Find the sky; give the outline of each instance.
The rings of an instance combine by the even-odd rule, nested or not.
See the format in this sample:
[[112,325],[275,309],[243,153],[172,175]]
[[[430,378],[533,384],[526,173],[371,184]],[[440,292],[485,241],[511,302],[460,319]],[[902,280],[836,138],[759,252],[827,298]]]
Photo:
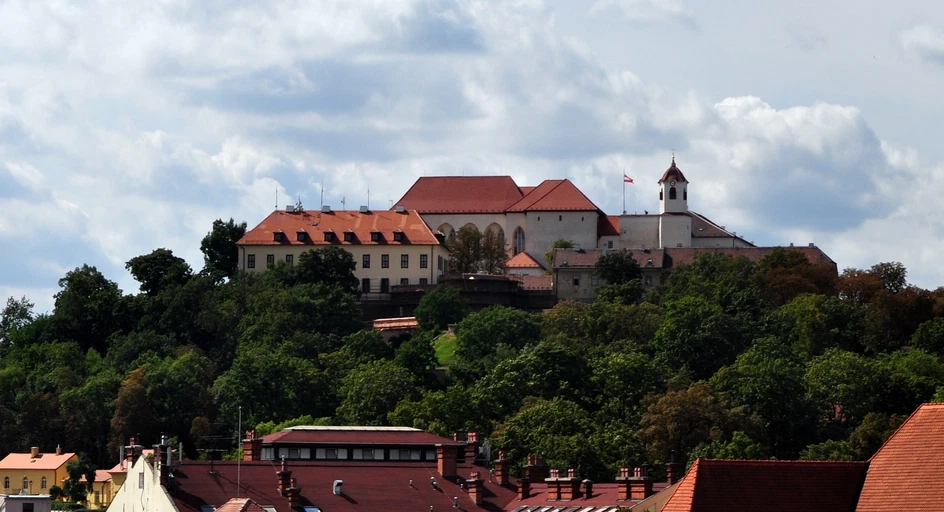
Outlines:
[[622,172],[636,180],[625,188],[627,211],[658,210],[658,180],[673,155],[689,181],[689,207],[759,245],[818,244],[842,269],[898,260],[906,266],[910,283],[931,289],[944,285],[939,255],[944,247],[944,152],[939,125],[944,116],[944,3],[937,1],[851,1],[537,0],[473,1],[417,0],[332,1],[158,0],[147,2],[1,0],[0,9],[0,298],[27,296],[39,312],[52,311],[60,277],[82,264],[93,265],[128,293],[138,292],[124,262],[163,247],[186,259],[197,271],[204,265],[199,246],[215,219],[234,219],[255,227],[274,207],[301,200],[307,208],[361,206],[388,208],[421,175],[511,175],[521,186],[567,177],[609,215],[622,211]]

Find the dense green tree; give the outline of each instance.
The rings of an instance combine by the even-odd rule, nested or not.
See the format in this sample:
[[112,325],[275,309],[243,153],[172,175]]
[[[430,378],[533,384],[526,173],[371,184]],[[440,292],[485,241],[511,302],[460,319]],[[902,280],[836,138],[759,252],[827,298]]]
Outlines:
[[[63,495],[73,502],[81,503],[85,503],[95,481],[95,467],[84,454],[79,454],[78,459],[67,462],[66,469],[68,476],[63,483],[62,490]],[[83,477],[85,481],[81,481]]]
[[433,346],[433,338],[431,334],[424,333],[412,337],[404,342],[397,348],[394,360],[397,364],[405,368],[412,373],[417,384],[427,383],[431,386],[433,385],[431,380],[436,378],[428,373],[436,366],[437,362],[435,350]]
[[469,314],[469,305],[461,296],[459,288],[440,285],[425,293],[416,308],[414,314],[421,328],[426,331],[443,331],[451,324],[459,322]]
[[621,285],[640,278],[641,273],[639,265],[633,257],[631,252],[623,251],[613,251],[601,256],[597,261],[595,265],[596,274],[608,284],[613,285]]
[[340,390],[341,403],[336,412],[340,419],[350,425],[384,425],[389,423],[387,417],[401,400],[411,396],[414,391],[412,375],[404,368],[391,361],[377,360],[354,369],[345,378]]
[[944,318],[939,317],[923,322],[918,328],[911,339],[911,346],[939,356],[944,356]]
[[104,353],[108,336],[121,328],[124,320],[122,293],[115,282],[108,280],[94,267],[84,265],[67,273],[59,282],[60,290],[55,296],[55,308],[53,319],[56,333],[60,340],[74,340],[83,348],[93,348]]
[[209,233],[202,239],[200,248],[204,256],[204,272],[227,278],[233,277],[238,269],[238,253],[236,243],[246,234],[247,226],[245,222],[237,223],[231,218],[225,222],[221,219],[215,220]]
[[602,302],[608,302],[622,304],[632,304],[638,302],[644,292],[640,280],[636,279],[620,284],[608,284],[600,287],[597,293],[596,300]]
[[188,347],[181,350],[179,354],[161,359],[151,359],[144,367],[147,398],[162,433],[185,440],[189,437],[189,433],[194,418],[206,414],[213,409],[213,399],[209,388],[215,375],[215,369],[212,362],[198,350]]
[[155,295],[168,286],[181,285],[189,279],[192,273],[190,266],[183,259],[173,255],[171,249],[159,248],[146,255],[134,257],[126,263],[125,267],[140,284],[140,291],[148,295]]
[[115,399],[121,384],[121,378],[117,372],[106,367],[96,374],[92,375],[80,386],[64,390],[59,398],[60,412],[63,422],[65,436],[61,443],[71,449],[87,453],[90,460],[96,465],[105,466],[114,462],[115,453],[108,451],[109,431],[115,408]]
[[541,330],[541,320],[539,316],[516,309],[500,306],[492,306],[465,318],[456,326],[456,335],[457,349],[452,371],[461,382],[470,383],[484,375],[500,361],[513,356],[526,345],[539,339]]
[[128,441],[132,436],[136,436],[140,439],[155,439],[161,433],[157,417],[147,397],[147,387],[144,368],[137,368],[130,373],[120,386],[114,408],[109,437],[108,453],[118,453],[121,446],[125,446]]
[[763,421],[766,438],[769,444],[764,451],[778,458],[793,458],[805,446],[813,440],[819,408],[807,398],[806,384],[804,378],[805,368],[801,360],[789,348],[773,338],[765,338],[757,341],[750,349],[739,355],[733,365],[721,369],[711,378],[711,387],[724,393],[734,406],[743,406],[746,414],[759,416]]
[[847,441],[828,440],[823,442],[810,445],[800,452],[800,459],[805,460],[822,460],[845,461],[861,460],[862,456],[861,452],[850,445]]
[[0,314],[0,354],[2,354],[2,349],[11,342],[10,336],[30,322],[33,317],[33,310],[34,304],[24,296],[19,299],[8,298],[5,306]]
[[752,439],[742,431],[735,431],[732,435],[731,440],[726,442],[719,440],[715,440],[709,443],[700,443],[690,454],[688,460],[689,467],[697,458],[720,459],[753,460],[765,459],[768,455],[764,446],[760,443]]
[[821,410],[821,418],[830,422],[841,424],[851,421],[857,424],[869,411],[873,410],[880,395],[881,380],[877,371],[874,361],[854,353],[833,348],[828,350],[822,355],[815,358],[808,363],[805,378],[808,396]]
[[614,352],[590,360],[592,388],[596,394],[593,399],[598,409],[596,416],[605,424],[613,423],[634,424],[638,423],[644,410],[643,399],[648,395],[664,391],[668,373],[667,369],[654,362],[644,354],[636,352]]
[[482,234],[481,249],[481,259],[479,267],[482,271],[488,274],[502,274],[504,271],[504,265],[508,258],[508,253],[503,240],[499,237],[495,231],[487,230]]
[[688,454],[700,444],[729,440],[734,431],[745,431],[752,437],[753,430],[745,427],[757,428],[744,417],[740,410],[732,408],[703,382],[698,382],[685,389],[678,391],[671,391],[654,399],[643,415],[640,422],[639,438],[649,449],[654,459],[665,461],[672,460],[673,454],[679,460],[687,460]]
[[356,264],[350,252],[338,246],[328,246],[322,248],[310,250],[301,254],[294,268],[298,284],[317,284],[338,286],[342,291],[349,293],[357,293],[360,284],[354,274]]
[[860,350],[859,340],[862,334],[864,318],[860,311],[850,304],[841,300],[821,295],[800,295],[771,314],[769,329],[790,345],[797,354],[806,359],[821,355],[827,348],[840,348],[846,350]]
[[467,389],[460,385],[453,385],[443,390],[427,391],[417,401],[411,397],[401,400],[388,416],[390,424],[423,429],[445,437],[451,437],[453,433],[461,431],[491,432],[490,422],[483,419],[484,411],[477,410],[477,403],[471,400]]
[[474,273],[479,271],[483,253],[483,249],[482,245],[483,235],[476,227],[470,224],[462,227],[456,233],[455,237],[447,241],[447,247],[450,251],[449,267],[452,272],[465,273]]
[[848,442],[849,446],[858,451],[864,460],[871,457],[899,427],[907,419],[907,415],[888,415],[880,413],[868,413],[858,427],[850,434]]
[[753,281],[759,289],[762,297],[773,306],[779,306],[787,303],[802,294],[820,294],[831,296],[836,294],[837,277],[834,269],[831,265],[811,264],[806,256],[799,251],[777,247],[758,262],[754,270]]
[[653,343],[659,358],[674,369],[684,369],[692,373],[696,379],[708,378],[721,367],[732,362],[737,355],[745,346],[736,319],[725,313],[720,306],[700,297],[689,296],[668,302],[662,324],[656,333]]
[[567,300],[560,302],[551,309],[544,311],[542,325],[545,338],[558,335],[579,341],[581,345],[589,349],[607,347],[612,350],[634,351],[639,350],[648,351],[651,342],[662,321],[662,309],[652,304],[624,304],[597,300],[589,304]]

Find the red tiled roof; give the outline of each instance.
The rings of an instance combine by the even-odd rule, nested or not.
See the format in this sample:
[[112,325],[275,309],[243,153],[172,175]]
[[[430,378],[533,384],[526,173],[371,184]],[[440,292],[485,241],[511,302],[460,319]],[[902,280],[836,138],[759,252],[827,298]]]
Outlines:
[[[554,268],[587,268],[594,267],[598,259],[602,256],[604,251],[601,249],[583,249],[579,250],[573,249],[557,249],[555,253]],[[638,249],[624,251],[629,253],[642,269],[651,268],[661,268],[663,264],[664,249]],[[619,250],[608,250],[609,253],[621,251]],[[652,260],[651,265],[649,260]]]
[[320,444],[343,445],[377,445],[430,446],[439,444],[460,446],[465,444],[430,433],[421,430],[402,427],[360,427],[356,428],[344,427],[292,427],[263,437],[263,444],[267,445],[275,443],[286,444]]
[[216,512],[265,512],[265,510],[249,498],[232,498],[224,504],[216,509]]
[[662,183],[674,179],[678,182],[687,182],[687,181],[680,169],[676,166],[675,159],[673,155],[670,167],[666,170],[662,177],[657,183]]
[[508,274],[507,277],[512,280],[519,281],[521,287],[526,290],[553,290],[553,276],[549,274],[534,275],[522,274]]
[[[584,484],[581,482],[580,494],[577,498],[567,501],[548,501],[547,483],[543,483],[532,484],[530,488],[530,496],[523,500],[517,500],[513,502],[515,507],[522,506],[550,506],[555,508],[562,507],[570,508],[579,506],[579,508],[612,506],[617,507],[630,507],[643,500],[618,500],[618,487],[616,483],[594,483],[592,487],[592,496],[588,498],[584,496]],[[652,492],[657,493],[669,486],[666,482],[654,482]]]
[[520,186],[519,188],[522,194],[525,195],[529,193],[534,189],[537,187],[533,186]]
[[38,457],[33,458],[30,453],[10,453],[0,461],[0,469],[16,470],[19,469],[42,470],[54,470],[59,468],[66,464],[75,454],[70,452],[59,455],[55,453],[41,453]]
[[704,216],[690,210],[688,214],[692,219],[692,233],[693,237],[711,238],[725,238],[734,237],[746,242],[743,238],[739,237],[735,234],[725,229]]
[[599,211],[598,207],[587,198],[573,183],[566,179],[560,180],[546,180],[532,190],[515,204],[506,209],[510,212],[541,211]]
[[505,268],[533,268],[544,269],[544,267],[526,252],[521,252],[505,262]]
[[[481,508],[475,506],[467,493],[455,483],[440,476],[435,463],[378,462],[377,463],[292,461],[287,466],[300,489],[301,505],[320,507],[324,511],[339,512],[370,510],[415,511],[428,512],[431,506],[435,512],[455,511],[452,499],[457,496],[462,510],[498,510],[514,501],[515,491],[487,481],[488,470],[477,468],[485,477],[484,487],[485,505]],[[185,461],[174,469],[174,483],[169,492],[179,512],[200,512],[203,505],[221,506],[237,494],[237,462],[231,461]],[[239,470],[240,488],[238,495],[252,500],[262,507],[274,507],[277,512],[293,512],[286,497],[281,496],[278,491],[277,464],[267,461],[243,461]],[[342,480],[341,495],[332,494],[334,480]],[[471,467],[460,465],[458,474],[463,477],[470,475]],[[430,477],[436,479],[438,490],[430,485]]]
[[445,176],[441,177],[420,177],[396,204],[411,210],[416,210],[423,214],[434,213],[501,213],[522,198],[523,194],[510,176]]
[[620,236],[620,217],[615,215],[611,215],[609,216],[600,216],[598,221],[597,236]]
[[[754,262],[759,261],[778,247],[714,248],[690,248],[664,248],[666,259],[669,266],[676,267],[689,264],[693,262],[697,254],[704,253],[719,253],[729,255],[734,257],[743,256]],[[798,247],[784,247],[784,249],[800,252],[805,256],[812,265],[836,265],[819,247],[800,246]]]
[[893,510],[906,510],[910,512],[937,511],[944,510],[944,443],[944,403],[928,403],[920,406],[885,443],[871,459],[856,511],[863,512]]
[[[404,213],[398,213],[392,210],[380,210],[366,213],[355,211],[335,211],[328,213],[317,211],[292,212],[275,211],[238,241],[237,245],[296,245],[300,246],[355,245],[439,245],[438,240],[416,211],[409,210]],[[382,234],[380,241],[371,241],[371,232],[378,232]],[[325,232],[334,232],[333,241],[325,241]],[[394,232],[403,232],[403,241],[395,241]],[[345,241],[344,233],[353,232],[353,240]],[[275,241],[274,233],[283,232],[282,241]],[[297,234],[300,230],[308,234],[299,242]]]
[[[851,511],[855,505],[869,463],[862,461],[849,462],[827,461],[770,461],[697,459],[661,512],[746,511],[785,512],[798,510],[815,511]],[[885,510],[898,500],[887,501],[893,495],[886,495]]]

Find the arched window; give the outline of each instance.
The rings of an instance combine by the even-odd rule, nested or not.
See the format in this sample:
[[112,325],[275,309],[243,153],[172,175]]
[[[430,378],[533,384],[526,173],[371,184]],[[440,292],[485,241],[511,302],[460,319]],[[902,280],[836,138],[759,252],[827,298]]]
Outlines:
[[25,475],[23,478],[22,485],[22,489],[26,489],[28,493],[30,491],[29,486],[29,480]]
[[438,229],[444,236],[447,241],[455,238],[455,231],[453,227],[447,223],[443,223]]
[[660,190],[659,199],[660,201],[664,199],[663,193],[664,192]]
[[521,227],[517,227],[514,232],[514,245],[513,249],[514,255],[525,251],[525,233]]
[[486,228],[486,232],[490,232],[495,235],[498,243],[505,250],[505,236],[503,228],[497,223],[492,223]]
[[41,489],[46,489],[47,487],[47,479],[44,475],[41,480]]
[[674,200],[677,198],[677,194],[676,189],[675,187],[671,187],[669,191],[669,198],[670,200]]
[[687,189],[683,191],[683,199],[687,201]]
[[10,480],[8,476],[6,477],[4,477],[4,479],[3,483],[4,489],[9,489],[10,487]]

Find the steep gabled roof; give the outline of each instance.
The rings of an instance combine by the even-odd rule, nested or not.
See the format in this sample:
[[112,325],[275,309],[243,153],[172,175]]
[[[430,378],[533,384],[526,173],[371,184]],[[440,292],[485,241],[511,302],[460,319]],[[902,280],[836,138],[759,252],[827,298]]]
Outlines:
[[216,509],[216,512],[265,512],[265,510],[252,500],[248,498],[232,498],[224,504]]
[[[673,496],[666,504],[662,512],[763,511],[767,512],[818,511],[853,511],[869,463],[862,461],[847,462],[833,461],[779,461],[698,459],[680,483]],[[906,507],[901,510],[913,510]]]
[[[408,210],[402,213],[391,210],[379,210],[364,213],[357,211],[333,211],[329,212],[313,211],[293,212],[275,211],[238,241],[237,245],[249,246],[266,245],[318,246],[337,245],[341,246],[354,245],[438,245],[439,241],[416,211]],[[325,241],[325,232],[334,232],[333,241]],[[379,232],[381,236],[379,241],[374,241],[370,235],[375,232]],[[282,241],[276,241],[274,235],[277,231],[282,233]],[[297,236],[300,231],[308,234],[300,242]],[[345,240],[345,233],[353,233],[352,241]],[[396,240],[395,233],[402,233],[402,240]]]
[[920,406],[885,443],[871,459],[856,511],[863,512],[894,510],[906,510],[910,512],[937,511],[944,510],[944,403],[928,403]]
[[505,268],[527,268],[544,269],[544,267],[526,252],[521,252],[505,262]]
[[439,177],[420,177],[396,204],[410,210],[415,210],[422,214],[439,213],[500,213],[521,199],[523,194],[510,176],[443,176]]
[[597,232],[598,236],[620,236],[620,217],[616,215],[606,215],[608,216],[601,215],[598,219],[598,223]]
[[507,212],[544,211],[599,211],[598,207],[583,194],[573,183],[566,179],[560,180],[546,180],[536,187],[514,204],[507,208]]
[[687,182],[687,181],[684,175],[681,171],[676,165],[674,156],[673,155],[670,167],[666,170],[662,177],[658,182],[659,183],[666,182],[673,179],[679,182]]

